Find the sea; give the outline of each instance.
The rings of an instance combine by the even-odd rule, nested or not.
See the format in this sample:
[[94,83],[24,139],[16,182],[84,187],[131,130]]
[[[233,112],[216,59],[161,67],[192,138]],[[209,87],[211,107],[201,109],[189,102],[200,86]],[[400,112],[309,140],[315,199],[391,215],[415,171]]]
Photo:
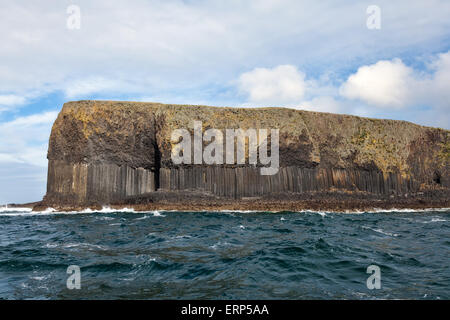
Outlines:
[[375,210],[371,212],[350,212],[344,213],[305,211],[299,212],[264,212],[242,211],[199,212],[162,211],[136,212],[131,209],[114,210],[106,207],[99,211],[60,212],[50,209],[43,212],[33,212],[29,209],[1,207],[0,212],[0,299],[450,299],[450,209],[408,210]]

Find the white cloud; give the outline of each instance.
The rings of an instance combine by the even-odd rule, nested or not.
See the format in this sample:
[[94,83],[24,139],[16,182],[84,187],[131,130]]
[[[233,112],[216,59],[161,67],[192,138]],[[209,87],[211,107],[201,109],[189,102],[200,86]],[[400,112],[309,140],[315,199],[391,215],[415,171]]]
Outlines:
[[47,167],[46,155],[49,137],[52,125],[57,116],[57,111],[48,111],[43,113],[20,117],[8,122],[0,123],[0,136],[5,138],[0,139],[0,163],[20,163],[36,166]]
[[437,57],[429,66],[433,73],[430,79],[425,79],[421,89],[418,94],[420,94],[423,98],[424,102],[430,101],[434,104],[440,108],[445,108],[450,112],[450,50],[449,52],[440,54]]
[[[350,100],[348,104],[354,104],[356,99],[365,102],[367,106],[359,106],[353,110],[353,114],[376,114],[377,110],[384,110],[384,116],[388,118],[393,117],[395,109],[407,111],[409,115],[405,113],[404,117],[409,116],[411,121],[448,128],[450,125],[449,121],[450,103],[450,51],[432,57],[431,62],[427,64],[425,69],[420,70],[407,66],[399,59],[394,59],[390,61],[379,61],[373,65],[362,66],[342,84],[339,91],[342,96]],[[393,111],[390,116],[388,111]]]
[[380,61],[372,65],[360,67],[355,74],[352,74],[340,88],[340,93],[345,97],[351,99],[359,99],[366,102],[380,107],[393,108],[402,108],[406,106],[410,97],[410,90],[414,85],[413,70],[405,65],[400,59],[395,59],[391,61]]
[[0,123],[0,128],[3,129],[7,128],[14,129],[18,129],[30,127],[38,125],[45,125],[52,124],[55,119],[56,119],[57,115],[57,111],[48,111],[38,114],[33,114],[28,116],[20,117],[8,122]]
[[20,96],[14,95],[0,95],[0,105],[11,106],[22,104],[24,104],[26,100],[25,99],[25,98]]
[[344,109],[341,102],[336,100],[334,97],[326,96],[322,97],[316,97],[311,100],[307,101],[303,101],[297,108],[303,110],[321,112],[338,113],[342,113]]
[[26,98],[22,96],[11,94],[8,94],[4,95],[0,95],[0,112],[8,110],[17,106],[24,105],[26,102]]
[[296,104],[301,100],[304,94],[306,85],[304,80],[305,76],[302,72],[298,71],[296,67],[291,65],[281,65],[271,69],[261,68],[257,68],[251,71],[244,73],[239,77],[238,86],[240,91],[248,95],[249,102],[265,105],[276,105],[280,106]]
[[291,107],[298,109],[322,112],[343,113],[369,117],[401,119],[415,122],[420,124],[450,128],[450,51],[430,57],[430,61],[424,69],[419,70],[406,65],[399,59],[382,60],[370,65],[361,66],[344,81],[339,81],[331,74],[325,74],[313,79],[305,80],[305,74],[292,65],[284,65],[275,67],[271,69],[263,68],[258,68],[242,74],[237,81],[237,86],[240,91],[247,94],[248,101],[240,106],[262,106],[267,105]]
[[102,94],[114,92],[115,93],[131,93],[133,89],[131,85],[114,79],[110,79],[102,77],[97,77],[92,77],[84,78],[66,82],[64,90],[65,94],[67,98],[71,99],[88,96],[92,94]]

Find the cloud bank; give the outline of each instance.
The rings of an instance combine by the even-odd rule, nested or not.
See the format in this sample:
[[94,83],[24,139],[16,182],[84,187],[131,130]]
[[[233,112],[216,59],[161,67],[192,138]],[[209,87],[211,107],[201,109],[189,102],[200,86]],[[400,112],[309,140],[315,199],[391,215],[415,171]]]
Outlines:
[[[428,121],[430,125],[439,125],[445,128],[449,128],[450,94],[450,52],[432,56],[425,69],[418,70],[404,64],[401,59],[381,60],[373,64],[361,66],[338,85],[334,85],[329,81],[321,79],[307,79],[304,73],[292,65],[281,65],[272,69],[258,68],[242,74],[239,78],[238,84],[240,93],[245,93],[248,101],[245,105],[256,105],[287,106],[305,110],[324,112],[347,113],[368,116],[388,117],[391,110],[418,112],[427,117],[422,122]],[[307,96],[310,100],[303,100]],[[420,111],[425,106],[424,110]]]
[[304,80],[305,76],[302,72],[298,71],[296,67],[291,65],[281,65],[272,69],[262,68],[257,68],[251,71],[243,73],[239,78],[238,83],[240,91],[249,95],[249,99],[252,103],[274,105],[288,105],[294,101],[299,101],[304,95],[306,85]]

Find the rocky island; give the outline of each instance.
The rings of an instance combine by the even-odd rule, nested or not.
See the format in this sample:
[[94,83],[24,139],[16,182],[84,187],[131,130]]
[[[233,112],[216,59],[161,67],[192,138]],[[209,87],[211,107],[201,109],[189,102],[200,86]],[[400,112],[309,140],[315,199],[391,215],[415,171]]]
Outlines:
[[[405,208],[450,208],[450,130],[426,127],[403,121],[372,119],[346,115],[313,112],[283,108],[244,108],[174,105],[155,103],[103,101],[76,101],[65,103],[53,126],[49,142],[47,192],[43,200],[34,206],[34,211],[52,207],[58,210],[77,210],[108,205],[112,207],[132,207],[138,210],[256,210],[267,211],[330,210],[334,211]],[[175,164],[171,157],[174,142],[171,135],[174,130],[184,128],[194,135],[193,121],[201,121],[203,132],[209,128],[225,129],[230,128],[274,128],[279,130],[279,168],[274,175],[260,175],[260,164]],[[209,144],[203,140],[203,148]]]

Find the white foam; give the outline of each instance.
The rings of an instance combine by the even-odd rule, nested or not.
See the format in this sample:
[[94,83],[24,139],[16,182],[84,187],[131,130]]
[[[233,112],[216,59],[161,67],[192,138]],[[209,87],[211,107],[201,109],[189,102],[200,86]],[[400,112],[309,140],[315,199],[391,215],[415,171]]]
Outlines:
[[398,237],[398,234],[392,233],[390,233],[378,228],[378,229],[371,228],[371,227],[364,226],[361,228],[366,229],[368,229],[381,234],[394,237]]
[[[353,214],[376,213],[390,213],[394,212],[405,213],[425,212],[450,212],[450,208],[436,208],[414,209],[405,208],[401,209],[395,209],[397,208],[389,209],[375,208],[368,210],[353,210],[337,211],[315,210],[310,210],[292,211],[298,213],[309,213],[318,214],[322,216],[326,216],[328,214]],[[277,213],[284,212],[289,210],[276,211],[264,210],[213,210],[211,211],[192,211],[195,212],[210,212],[223,213],[232,215],[234,213],[263,213],[261,212],[270,213]],[[171,210],[176,212],[178,210]]]
[[114,217],[104,216],[99,216],[97,219],[105,221],[111,221],[116,219]]
[[0,207],[0,216],[34,216],[54,214],[76,214],[99,213],[124,213],[122,212],[131,213],[137,213],[141,214],[148,213],[153,214],[153,216],[162,217],[166,217],[161,212],[157,210],[153,211],[136,211],[132,208],[128,208],[126,207],[118,209],[114,209],[108,206],[104,206],[99,210],[89,208],[79,211],[58,211],[55,209],[50,207],[42,211],[34,211],[30,208],[16,208]]
[[[156,210],[156,211],[147,212],[147,213],[152,214],[153,217],[164,217],[166,216],[160,213],[160,212]],[[147,219],[151,217],[151,216],[147,214],[143,216],[135,219],[136,220],[143,220]],[[134,212],[137,213],[144,213],[142,212]]]
[[78,212],[81,213],[113,213],[124,212],[133,213],[137,212],[132,208],[128,208],[126,207],[119,209],[114,209],[108,206],[104,206],[101,210],[93,210],[89,208],[88,208]]
[[183,239],[192,238],[192,236],[188,235],[178,235],[174,237],[171,238],[174,239]]
[[5,207],[0,207],[0,213],[4,213],[11,212],[9,213],[18,212],[30,212],[33,210],[30,208],[21,208],[13,207],[3,206]]
[[43,246],[48,249],[58,248],[60,247],[69,249],[78,247],[85,248],[89,250],[96,250],[94,249],[103,250],[107,250],[108,248],[104,246],[100,245],[93,244],[87,243],[75,243],[72,242],[68,243],[47,243]]
[[212,211],[212,212],[229,213],[252,213],[263,212],[260,210],[220,210],[218,211]]
[[208,246],[211,248],[215,250],[219,248],[220,247],[225,247],[234,246],[230,243],[228,242],[224,242],[220,241],[215,244],[211,246]]
[[144,220],[149,218],[149,216],[147,215],[143,215],[145,216],[134,219],[136,220]]
[[[152,214],[156,217],[164,217],[166,216],[157,210],[151,211],[136,211],[132,208],[128,208],[126,207],[118,209],[114,209],[108,206],[106,206],[99,210],[88,208],[81,211],[58,211],[55,209],[50,207],[42,211],[34,211],[30,208],[12,208],[5,206],[0,208],[0,216],[30,216],[56,214],[75,214],[98,213],[121,213],[125,212],[127,213]],[[324,217],[330,214],[336,213],[351,214],[378,213],[416,213],[439,212],[450,213],[450,208],[437,208],[415,209],[383,209],[375,208],[371,210],[348,210],[344,212],[323,211],[307,210],[299,211],[296,213],[309,213],[318,214]],[[234,216],[234,213],[261,213],[261,210],[220,210],[218,211],[196,211],[199,212],[213,212],[226,214]],[[278,213],[281,211],[263,211],[269,213]],[[162,212],[177,212],[177,210],[166,210]]]
[[58,244],[54,243],[48,243],[43,247],[48,248],[54,248],[58,247]]
[[107,248],[103,246],[99,245],[92,244],[88,243],[68,243],[63,245],[64,248],[75,248],[79,247],[86,248],[90,250],[97,249],[103,250],[107,250]]
[[429,221],[420,221],[420,222],[425,224],[437,222],[447,222],[447,220],[445,219],[434,217]]
[[153,213],[153,216],[158,217],[164,217],[166,216],[160,213],[160,212],[156,210],[156,211],[151,212]]
[[334,212],[324,211],[317,211],[309,210],[305,210],[303,211],[298,212],[301,213],[305,213],[318,214],[323,217],[328,216],[326,215]]
[[46,210],[38,212],[39,211],[32,211],[32,209],[28,208],[14,208],[17,209],[21,209],[19,210],[10,210],[10,208],[7,209],[9,210],[4,211],[0,211],[0,216],[31,216],[46,215],[51,214],[56,211],[52,208],[47,208]]
[[407,209],[409,208],[403,209],[379,209],[375,208],[375,209],[367,211],[363,211],[366,213],[390,213],[394,212],[405,213],[417,213],[436,212],[450,212],[450,208],[435,208],[415,209]]
[[[347,210],[344,212],[341,213],[349,214],[355,214],[376,213],[418,213],[437,212],[445,212],[443,213],[449,212],[450,214],[450,208],[436,208],[414,209],[405,208],[401,209],[389,209],[373,208],[375,209],[367,210]],[[342,212],[331,212],[334,213],[340,213]]]

